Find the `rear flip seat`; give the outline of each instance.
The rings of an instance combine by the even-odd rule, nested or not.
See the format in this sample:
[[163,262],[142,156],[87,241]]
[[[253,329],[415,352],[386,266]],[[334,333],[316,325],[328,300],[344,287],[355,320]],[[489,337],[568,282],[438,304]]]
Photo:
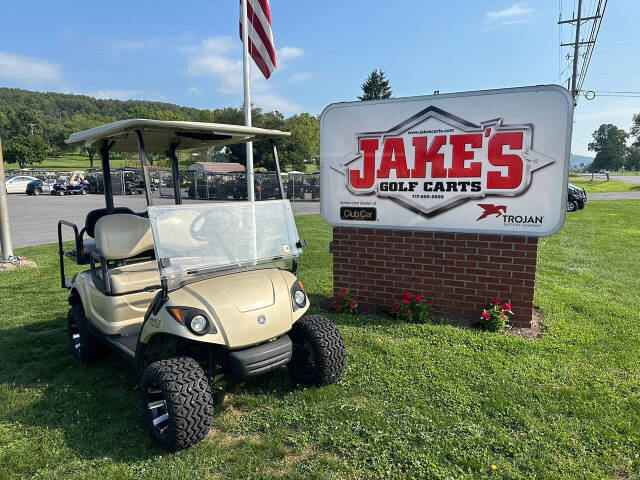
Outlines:
[[143,290],[157,289],[161,288],[160,283],[160,277],[157,262],[153,260],[151,261],[136,263],[115,268],[109,270],[109,274],[111,291],[114,295]]

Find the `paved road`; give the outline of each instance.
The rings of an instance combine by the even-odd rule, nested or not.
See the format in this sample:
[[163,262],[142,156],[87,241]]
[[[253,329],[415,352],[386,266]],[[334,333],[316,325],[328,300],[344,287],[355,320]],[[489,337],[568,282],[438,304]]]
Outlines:
[[[610,174],[610,179],[625,182],[636,184],[640,184],[640,175],[622,175]],[[603,174],[594,174],[594,180],[606,180],[606,176]],[[583,174],[584,180],[591,180],[591,174]]]
[[[8,199],[9,214],[12,233],[13,247],[20,247],[48,243],[57,241],[57,223],[59,219],[64,219],[75,223],[80,227],[84,225],[86,214],[91,210],[104,207],[104,197],[100,195],[72,196],[59,197],[46,194],[37,197],[24,194],[9,194]],[[116,206],[126,206],[135,211],[142,211],[147,207],[143,196],[114,196],[114,202]],[[302,202],[292,202],[293,211],[295,215],[315,214],[320,212],[320,205],[318,201],[306,201]],[[157,199],[159,204],[173,204],[172,199]],[[71,238],[70,229],[64,239]],[[187,200],[186,203],[201,203]]]
[[632,199],[640,199],[640,191],[629,191],[627,192],[617,192],[597,193],[593,193],[587,194],[588,201],[595,200],[609,200]]

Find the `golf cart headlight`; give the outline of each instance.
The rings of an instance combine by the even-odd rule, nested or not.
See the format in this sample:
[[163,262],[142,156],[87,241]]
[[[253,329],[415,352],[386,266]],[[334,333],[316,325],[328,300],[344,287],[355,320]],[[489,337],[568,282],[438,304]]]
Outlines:
[[202,315],[199,314],[194,316],[190,321],[190,326],[192,331],[197,334],[202,334],[206,332],[208,326],[208,322],[206,318]]
[[304,306],[306,302],[306,297],[305,293],[301,290],[296,290],[294,293],[294,300],[296,304],[300,307]]

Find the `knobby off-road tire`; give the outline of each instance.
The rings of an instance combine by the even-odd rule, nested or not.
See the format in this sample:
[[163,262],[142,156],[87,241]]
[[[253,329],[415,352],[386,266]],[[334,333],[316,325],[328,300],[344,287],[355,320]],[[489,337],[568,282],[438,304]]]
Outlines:
[[319,386],[331,384],[338,380],[344,368],[346,353],[343,340],[338,330],[330,320],[321,315],[308,315],[297,321],[293,326],[289,334],[293,344],[293,353],[292,358],[288,365],[290,372],[294,378],[305,384]]
[[141,379],[142,414],[144,422],[154,441],[160,446],[171,452],[186,448],[202,440],[210,430],[213,411],[212,399],[207,378],[199,364],[190,357],[180,356],[154,362],[145,369]]
[[87,321],[82,304],[72,305],[69,311],[67,317],[68,336],[72,355],[81,363],[93,363],[101,360],[107,355],[106,347],[97,339],[90,332],[87,325]]

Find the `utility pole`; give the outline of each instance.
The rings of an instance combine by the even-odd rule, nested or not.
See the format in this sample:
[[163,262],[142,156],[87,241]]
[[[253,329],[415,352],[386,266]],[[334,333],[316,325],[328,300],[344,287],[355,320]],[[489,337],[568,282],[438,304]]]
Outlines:
[[7,262],[14,258],[11,240],[6,192],[5,177],[3,160],[1,138],[0,140],[0,245],[2,252],[2,261]]
[[[578,0],[577,9],[577,14],[576,18],[564,20],[560,19],[557,23],[561,25],[569,23],[575,25],[575,38],[573,42],[563,43],[560,44],[561,47],[568,46],[573,48],[572,71],[572,75],[568,81],[568,88],[574,98],[574,105],[577,101],[580,87],[578,84],[579,80],[578,70],[579,48],[582,46],[588,46],[587,51],[589,58],[585,60],[580,78],[583,81],[591,51],[592,51],[596,38],[593,33],[597,36],[596,26],[594,23],[591,34],[587,41],[580,41],[580,35],[581,25],[589,21],[597,21],[602,19],[607,1],[605,0],[602,10],[600,8],[602,0],[598,1],[595,14],[591,16],[582,17],[582,6],[583,0]],[[597,29],[599,31],[599,23]]]

